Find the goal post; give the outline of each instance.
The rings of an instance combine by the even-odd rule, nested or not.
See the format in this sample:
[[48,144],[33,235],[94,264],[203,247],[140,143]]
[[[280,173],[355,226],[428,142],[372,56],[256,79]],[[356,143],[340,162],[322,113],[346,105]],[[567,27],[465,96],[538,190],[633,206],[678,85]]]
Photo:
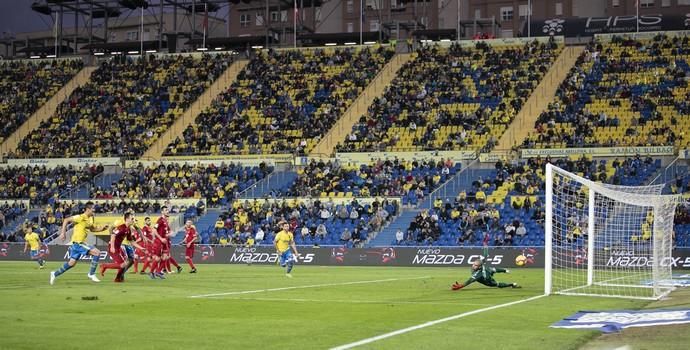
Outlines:
[[673,223],[676,205],[682,200],[680,196],[660,194],[664,185],[640,186],[618,186],[594,182],[547,163],[545,173],[546,187],[545,210],[545,294],[561,294],[646,299],[659,299],[673,290],[671,270]]

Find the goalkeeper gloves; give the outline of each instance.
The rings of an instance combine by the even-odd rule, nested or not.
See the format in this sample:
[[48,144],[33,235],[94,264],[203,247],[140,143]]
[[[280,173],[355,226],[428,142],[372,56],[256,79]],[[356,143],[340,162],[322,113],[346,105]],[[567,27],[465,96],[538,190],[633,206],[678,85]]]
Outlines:
[[465,286],[461,283],[458,283],[457,281],[452,285],[451,289],[454,290],[458,290],[463,288]]

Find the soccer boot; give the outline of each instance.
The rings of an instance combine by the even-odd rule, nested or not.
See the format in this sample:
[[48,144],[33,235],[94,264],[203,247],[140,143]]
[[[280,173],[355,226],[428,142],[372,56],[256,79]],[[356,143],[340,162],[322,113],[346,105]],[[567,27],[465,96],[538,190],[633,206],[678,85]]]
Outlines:
[[94,282],[100,282],[100,278],[99,280],[95,274],[87,274],[87,277]]

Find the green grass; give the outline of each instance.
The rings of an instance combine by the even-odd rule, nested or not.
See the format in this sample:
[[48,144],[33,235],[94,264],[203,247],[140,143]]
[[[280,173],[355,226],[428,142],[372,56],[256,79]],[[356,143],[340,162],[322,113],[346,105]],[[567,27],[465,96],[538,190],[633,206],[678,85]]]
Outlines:
[[[113,271],[98,285],[86,279],[87,264],[82,263],[59,278],[53,287],[48,284],[49,269],[39,271],[32,262],[0,262],[0,293],[3,303],[0,320],[3,327],[1,349],[175,349],[179,348],[198,349],[325,349],[450,316],[543,294],[543,271],[538,269],[517,269],[508,275],[496,274],[497,280],[521,283],[522,289],[492,289],[476,284],[458,292],[448,290],[452,282],[465,280],[469,274],[468,268],[321,267],[296,266],[293,280],[285,277],[277,266],[200,265],[198,274],[171,275],[167,280],[150,280],[144,276],[130,274],[125,284],[112,283]],[[619,299],[551,296],[454,320],[364,345],[361,349],[455,349],[471,347],[502,349],[577,349],[600,333],[592,331],[551,329],[549,325],[579,310],[597,310],[643,308],[648,302]],[[268,291],[203,298],[189,298],[194,295],[310,286],[323,284],[337,285]],[[681,344],[689,344],[690,326],[680,326],[682,330],[675,333]],[[690,306],[690,296],[675,299],[673,306]],[[390,280],[372,283],[344,284],[350,282],[375,281]],[[59,263],[53,262],[47,267],[56,268]],[[81,300],[93,296],[98,300]]]

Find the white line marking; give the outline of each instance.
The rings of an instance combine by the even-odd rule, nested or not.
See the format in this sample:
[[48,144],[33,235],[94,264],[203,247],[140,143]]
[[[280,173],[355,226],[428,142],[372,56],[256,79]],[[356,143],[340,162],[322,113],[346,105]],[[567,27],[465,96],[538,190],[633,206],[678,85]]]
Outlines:
[[529,298],[515,301],[475,310],[437,320],[432,321],[398,330],[373,337],[364,339],[359,341],[331,348],[330,350],[345,350],[377,341],[383,339],[406,333],[423,328],[469,316],[483,312],[514,305],[538,299],[547,295],[539,295]]
[[314,288],[323,287],[336,286],[351,285],[362,284],[377,283],[397,281],[408,280],[423,279],[432,278],[429,276],[420,276],[422,277],[401,278],[385,279],[377,280],[359,281],[349,282],[335,283],[288,287],[242,291],[238,291],[222,293],[207,294],[190,296],[190,298],[197,298],[212,297],[230,295],[236,295],[257,293],[278,291],[298,289]]
[[483,306],[494,305],[492,304],[471,304],[465,303],[459,304],[457,301],[453,302],[435,302],[431,301],[427,302],[414,301],[374,300],[340,300],[318,299],[292,298],[270,298],[240,297],[232,297],[226,299],[257,301],[282,301],[318,303],[318,302],[329,303],[365,304],[383,304],[416,305],[442,305]]

